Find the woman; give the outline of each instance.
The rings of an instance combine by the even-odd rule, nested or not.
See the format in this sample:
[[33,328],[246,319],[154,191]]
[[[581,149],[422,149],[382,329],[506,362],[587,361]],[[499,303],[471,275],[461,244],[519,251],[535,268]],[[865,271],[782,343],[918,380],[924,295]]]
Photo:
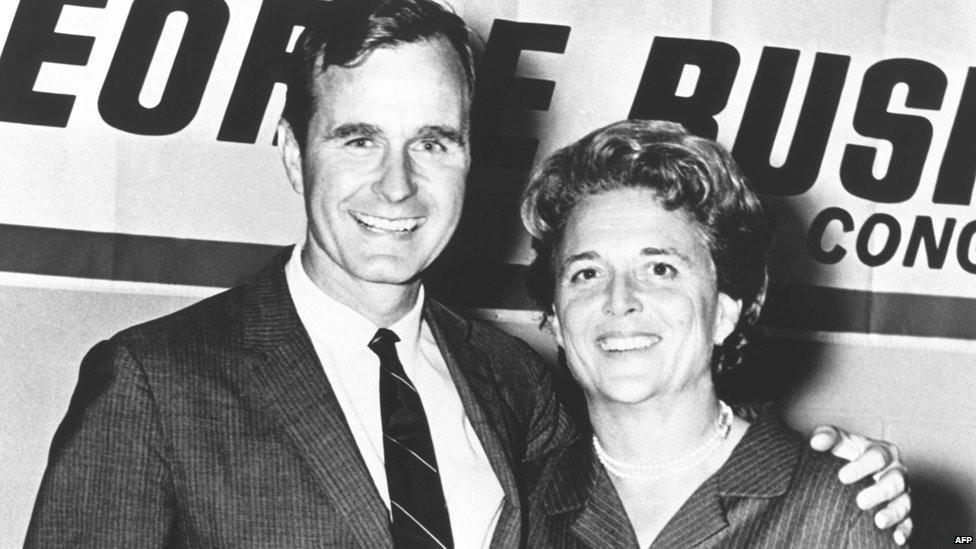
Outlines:
[[762,207],[726,151],[712,141],[696,137],[674,122],[625,121],[599,129],[549,158],[531,181],[523,203],[523,219],[536,241],[536,289],[544,303],[552,303],[550,324],[571,372],[585,396],[592,431],[556,457],[544,472],[531,502],[529,546],[658,547],[692,546],[807,547],[886,546],[891,542],[855,504],[856,488],[834,481],[842,460],[810,450],[799,435],[786,428],[771,410],[762,410],[751,423],[717,398],[713,379],[738,365],[749,332],[758,317],[767,287],[766,258],[772,234]]

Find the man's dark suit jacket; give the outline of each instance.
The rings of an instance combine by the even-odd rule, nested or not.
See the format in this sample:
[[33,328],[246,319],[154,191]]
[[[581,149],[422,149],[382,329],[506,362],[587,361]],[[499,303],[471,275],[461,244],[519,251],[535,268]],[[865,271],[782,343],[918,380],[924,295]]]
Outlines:
[[[873,513],[862,511],[856,506],[856,493],[866,484],[843,485],[835,475],[845,461],[831,455],[813,451],[799,434],[785,426],[773,410],[767,408],[751,426],[723,466],[694,492],[655,539],[651,548],[762,548],[777,549],[789,547],[818,548],[891,547],[893,543],[888,532],[874,528]],[[528,547],[591,548],[595,549],[638,548],[638,543],[625,510],[606,471],[594,457],[590,436],[581,436],[553,459],[542,474],[538,490],[532,498]]]
[[[283,269],[288,253],[284,253],[252,281],[163,318],[124,331],[94,347],[84,359],[69,410],[54,439],[27,536],[27,547],[137,547],[160,546],[217,547],[391,547],[388,513],[370,477],[307,334],[298,317],[288,291]],[[477,433],[504,491],[503,508],[492,542],[501,548],[518,546],[524,533],[522,480],[534,476],[548,452],[565,443],[571,429],[555,399],[545,367],[525,343],[489,327],[464,319],[430,299],[423,312],[444,356],[472,426]]]

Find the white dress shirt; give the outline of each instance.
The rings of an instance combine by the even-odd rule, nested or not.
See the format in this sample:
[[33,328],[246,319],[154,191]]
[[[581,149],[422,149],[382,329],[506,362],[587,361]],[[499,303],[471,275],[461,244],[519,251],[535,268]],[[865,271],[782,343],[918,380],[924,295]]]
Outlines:
[[[388,328],[400,338],[396,350],[406,373],[418,390],[428,421],[445,498],[449,513],[454,543],[457,548],[488,547],[501,510],[503,492],[479,440],[468,419],[448,369],[426,321],[421,318],[425,293],[421,287],[416,304],[404,317]],[[285,268],[288,288],[300,319],[308,333],[368,470],[380,495],[389,510],[390,506],[385,468],[379,390],[379,358],[367,346],[379,328],[359,313],[333,299],[315,285],[305,271],[301,263],[299,243]]]

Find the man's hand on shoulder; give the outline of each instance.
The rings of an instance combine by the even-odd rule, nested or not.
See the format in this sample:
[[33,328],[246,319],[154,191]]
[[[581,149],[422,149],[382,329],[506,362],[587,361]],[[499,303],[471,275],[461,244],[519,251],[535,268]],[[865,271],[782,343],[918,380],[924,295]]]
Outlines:
[[810,438],[810,446],[817,451],[829,451],[834,455],[850,462],[840,469],[838,476],[842,483],[851,484],[871,475],[876,483],[858,492],[857,503],[861,509],[868,510],[886,504],[875,513],[874,522],[879,529],[893,528],[892,536],[898,545],[904,545],[914,529],[910,515],[911,503],[907,481],[907,470],[900,458],[898,448],[890,442],[871,439],[855,433],[850,433],[833,426],[819,426]]

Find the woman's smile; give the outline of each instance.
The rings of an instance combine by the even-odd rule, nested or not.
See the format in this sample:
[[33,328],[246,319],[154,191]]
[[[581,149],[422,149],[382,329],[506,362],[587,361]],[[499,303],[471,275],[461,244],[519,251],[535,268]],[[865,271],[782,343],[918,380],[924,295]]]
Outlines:
[[644,350],[650,348],[661,340],[660,336],[653,334],[631,333],[608,333],[597,338],[597,345],[603,351],[615,353]]

